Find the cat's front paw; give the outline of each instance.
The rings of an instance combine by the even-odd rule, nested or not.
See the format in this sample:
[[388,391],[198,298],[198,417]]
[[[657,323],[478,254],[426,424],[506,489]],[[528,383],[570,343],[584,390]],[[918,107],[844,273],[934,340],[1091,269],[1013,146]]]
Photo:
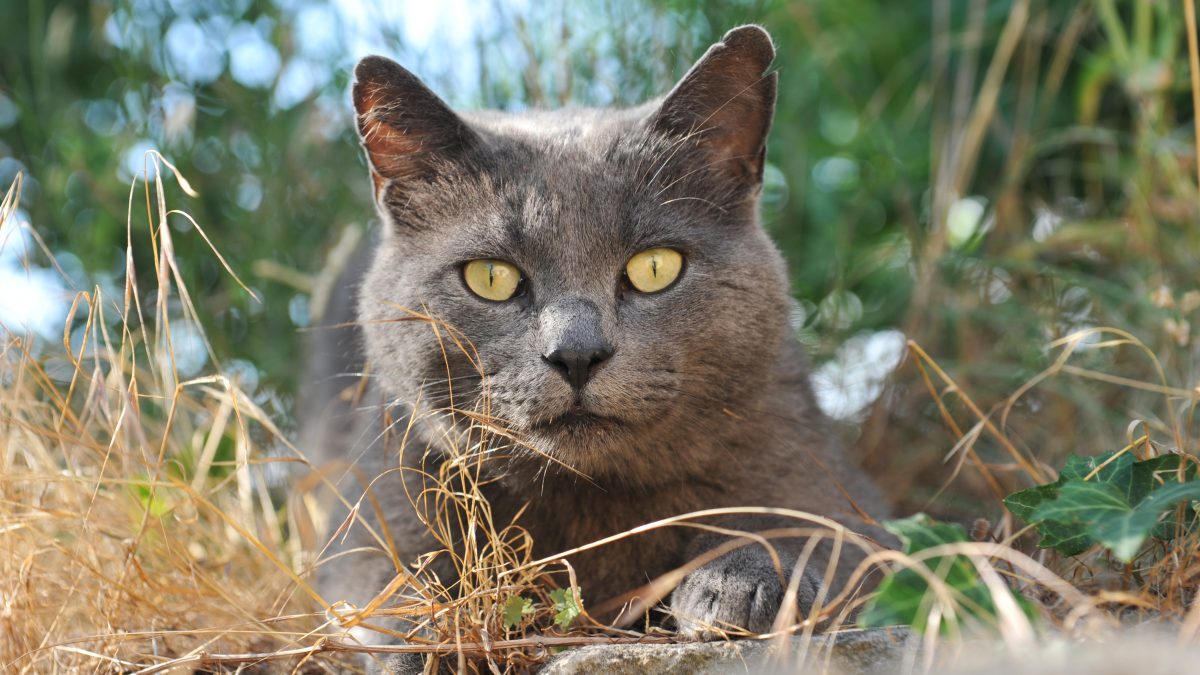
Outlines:
[[[713,639],[727,633],[747,631],[754,633],[769,632],[784,600],[786,579],[781,577],[769,555],[763,549],[746,547],[722,556],[688,575],[671,596],[670,608],[679,632],[688,638]],[[797,590],[798,617],[809,612],[817,594],[818,581],[806,571]],[[785,559],[783,566],[784,575],[790,573],[791,567]]]

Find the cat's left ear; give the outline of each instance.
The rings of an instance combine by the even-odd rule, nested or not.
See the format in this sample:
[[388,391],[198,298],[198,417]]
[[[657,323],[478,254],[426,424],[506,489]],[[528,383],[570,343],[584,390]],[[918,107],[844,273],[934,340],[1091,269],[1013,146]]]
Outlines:
[[749,188],[761,183],[767,135],[771,124],[776,96],[777,73],[766,73],[775,56],[775,50],[769,34],[760,26],[748,25],[732,29],[695,64],[669,94],[650,120],[651,128],[687,143],[691,142],[702,151],[706,169],[724,179],[733,179]]
[[478,136],[435,94],[407,69],[384,57],[370,56],[361,60],[356,67],[352,95],[357,114],[358,131],[369,160],[378,199],[389,182],[401,184],[414,180],[427,180],[463,161],[480,143]]

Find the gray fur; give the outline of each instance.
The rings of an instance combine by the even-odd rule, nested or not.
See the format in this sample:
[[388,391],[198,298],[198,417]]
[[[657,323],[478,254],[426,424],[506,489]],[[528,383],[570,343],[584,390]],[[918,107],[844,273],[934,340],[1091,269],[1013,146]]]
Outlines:
[[[788,326],[789,294],[784,261],[758,222],[757,204],[766,134],[774,101],[775,75],[764,73],[775,53],[765,30],[744,26],[727,34],[665,99],[630,110],[561,110],[512,115],[489,112],[454,114],[406,70],[377,56],[359,63],[355,93],[361,131],[371,164],[382,227],[369,269],[351,269],[342,286],[358,289],[359,326],[318,338],[323,343],[360,333],[362,349],[344,348],[338,360],[347,371],[371,373],[365,397],[355,400],[337,378],[311,388],[310,449],[317,457],[355,461],[369,477],[401,464],[415,468],[427,447],[435,464],[446,443],[465,438],[466,419],[439,411],[485,408],[520,440],[492,464],[488,498],[500,526],[528,504],[520,523],[533,533],[537,556],[551,554],[664,517],[700,509],[730,506],[776,506],[811,511],[879,535],[857,515],[886,516],[887,509],[871,482],[844,458],[812,396],[806,361]],[[755,631],[767,628],[781,601],[783,583],[762,546],[747,546],[731,552],[690,576],[671,602],[678,614],[748,620]],[[585,599],[594,605],[640,586],[720,541],[688,529],[662,529],[574,559]],[[383,553],[359,552],[321,566],[320,587],[326,597],[364,604],[396,574]],[[403,560],[436,548],[406,498],[400,476],[393,471],[374,485]],[[621,279],[625,263],[636,253],[660,245],[683,251],[687,267],[674,285],[656,295],[639,294]],[[472,295],[461,279],[461,264],[476,258],[499,258],[517,265],[526,277],[525,295],[507,302],[489,302]],[[613,349],[578,393],[544,356],[572,332],[602,340]],[[477,349],[479,369],[426,321],[407,320],[410,310],[429,314],[453,327]],[[382,433],[384,412],[417,420],[403,452]],[[789,573],[804,540],[781,543],[784,571]],[[354,526],[343,548],[379,547]],[[726,524],[762,529],[781,525],[770,519],[740,519]],[[804,581],[801,605],[811,601],[816,584]],[[679,625],[692,634],[706,634],[685,618]],[[861,557],[848,553],[842,575]]]

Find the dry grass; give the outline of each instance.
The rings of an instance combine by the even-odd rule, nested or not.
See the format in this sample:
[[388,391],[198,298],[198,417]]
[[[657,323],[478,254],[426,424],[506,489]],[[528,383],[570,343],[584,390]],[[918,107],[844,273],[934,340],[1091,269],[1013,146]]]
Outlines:
[[[1143,420],[1131,420],[1124,440],[1115,442],[1112,449],[1132,453],[1140,459],[1171,453],[1183,454],[1191,462],[1199,461],[1189,452],[1197,443],[1189,432],[1200,395],[1200,387],[1188,389],[1170,385],[1154,352],[1128,333],[1113,329],[1088,329],[1075,333],[1050,345],[1059,351],[1052,364],[1007,398],[984,410],[918,346],[910,342],[911,354],[946,423],[958,440],[944,460],[953,466],[955,478],[963,471],[975,471],[991,488],[998,501],[1006,495],[995,469],[1024,475],[1030,484],[1049,483],[1058,471],[1021,448],[1009,437],[1008,416],[1021,398],[1040,385],[1055,377],[1079,377],[1161,396],[1166,424]],[[1200,588],[1200,533],[1193,531],[1147,553],[1128,566],[1112,561],[1101,551],[1066,558],[1049,550],[1039,550],[1031,559],[1015,549],[1023,538],[1028,550],[1030,527],[1018,527],[1007,513],[995,526],[978,534],[986,540],[977,551],[1004,563],[1001,570],[1026,596],[1040,601],[1042,613],[1050,624],[1069,633],[1080,628],[1080,621],[1087,617],[1111,628],[1145,622],[1178,626],[1180,639],[1195,639],[1200,628],[1200,611],[1193,603]],[[1161,376],[1159,382],[1142,382],[1076,366],[1070,360],[1081,351],[1131,349],[1141,354]],[[975,445],[988,435],[1009,453],[1009,463],[989,463],[980,458]],[[950,411],[954,400],[969,413],[957,416]]]
[[[601,627],[584,612],[568,634],[556,628],[548,569],[571,569],[562,556],[534,562],[530,537],[520,528],[495,524],[479,490],[485,453],[476,452],[498,428],[484,411],[469,411],[478,421],[458,443],[463,451],[434,475],[424,475],[425,489],[412,497],[431,515],[429,525],[452,559],[460,581],[448,588],[425,570],[433,555],[406,569],[368,605],[359,609],[319,595],[308,579],[323,547],[318,537],[328,517],[314,497],[330,467],[312,467],[262,410],[227,377],[213,374],[183,380],[178,373],[171,328],[182,320],[199,326],[195,306],[175,265],[168,216],[188,214],[167,209],[163,175],[173,175],[183,193],[192,194],[186,180],[156,152],[148,154],[154,178],[131,185],[124,297],[106,298],[98,287],[76,295],[61,347],[37,345],[33,337],[5,327],[0,365],[0,579],[0,670],[19,672],[119,671],[144,673],[268,664],[271,669],[339,672],[359,662],[346,660],[345,652],[425,652],[482,658],[494,669],[521,670],[545,658],[551,648],[597,642],[670,640]],[[372,619],[396,614],[425,616],[405,646],[364,648],[349,637],[351,628],[373,629]],[[132,249],[145,226],[156,266],[149,274],[134,268]],[[530,601],[531,609],[515,625],[504,622],[505,602],[514,595]],[[447,349],[471,349],[452,328],[427,317],[417,316],[446,338]],[[449,544],[458,528],[480,533],[480,545],[457,550]],[[12,218],[21,189],[19,176],[0,208],[0,224]],[[155,302],[148,306],[138,293],[149,277]],[[354,504],[354,509],[378,508],[369,497]],[[289,492],[279,474],[299,477]],[[215,372],[221,362],[206,344]],[[145,221],[134,216],[144,202]]]
[[[183,193],[191,192],[182,176],[159,156],[149,155],[155,178],[131,186],[126,285],[121,297],[105,297],[98,287],[78,294],[61,346],[35,346],[29,336],[0,326],[0,672],[150,672],[230,669],[257,664],[270,671],[339,672],[356,664],[348,652],[417,651],[442,654],[460,668],[497,672],[526,670],[557,647],[596,643],[674,640],[668,633],[645,635],[600,625],[585,614],[568,632],[554,627],[551,573],[567,570],[573,550],[535,561],[528,532],[493,520],[479,489],[485,478],[483,446],[503,429],[484,410],[462,411],[478,419],[459,444],[463,449],[412,498],[428,505],[432,530],[445,543],[459,527],[481,533],[480,545],[437,554],[451,557],[461,581],[448,588],[427,573],[428,557],[413,570],[398,562],[397,579],[366,607],[354,608],[321,596],[309,582],[326,516],[314,496],[324,473],[311,473],[287,490],[280,474],[306,476],[310,464],[233,380],[217,374],[182,380],[176,368],[171,326],[180,319],[199,326],[195,307],[175,263],[168,220],[168,209],[162,175],[173,175]],[[916,569],[931,584],[929,611],[949,625],[969,601],[939,579],[933,558],[953,552],[969,557],[994,593],[998,612],[992,626],[1010,651],[1021,654],[1048,627],[1075,637],[1094,637],[1133,623],[1163,622],[1181,641],[1200,638],[1200,537],[1193,532],[1125,567],[1097,552],[1069,559],[1031,548],[1028,533],[1006,516],[980,530],[981,541],[932,549],[912,557],[885,550],[809,513],[771,512],[796,518],[799,530],[870,552],[859,574],[876,565]],[[1040,452],[1038,419],[1009,413],[1035,389],[1065,379],[1103,385],[1109,398],[1155,397],[1159,414],[1131,421],[1127,437],[1084,452],[1122,448],[1143,457],[1164,452],[1195,453],[1195,414],[1200,391],[1159,361],[1164,351],[1145,345],[1127,332],[1091,328],[1059,339],[1051,366],[1010,395],[979,394],[953,377],[916,343],[910,343],[909,373],[929,393],[951,438],[946,484],[966,482],[998,500],[1014,487],[1052,478],[1062,457]],[[973,78],[957,77],[954,115],[934,115],[938,131],[933,234],[920,243],[912,335],[946,295],[935,270],[947,247],[944,223],[949,204],[971,185],[978,155],[994,114],[997,86],[1014,61],[1033,58],[1017,42],[1030,21],[1029,3],[1014,5],[976,96]],[[360,647],[347,633],[395,612],[417,616],[433,638],[414,635],[401,647]],[[824,598],[812,617],[781,616],[769,638],[811,633],[820,622],[844,626],[858,601],[842,595]],[[1196,185],[1181,183],[1182,170],[1159,182],[1149,170],[1134,183],[1148,203],[1195,205]],[[1043,87],[1057,87],[1079,34],[1067,29],[1060,38]],[[1098,369],[1082,357],[1102,351],[1137,355],[1143,366],[1118,373]],[[1152,242],[1155,219],[1143,203],[1132,199],[1127,228]],[[642,597],[662,598],[700,559],[647,584]],[[1038,603],[1041,624],[1031,623],[1002,590],[1010,585]],[[1000,200],[997,231],[1015,231],[1006,220],[1025,217],[1014,192]],[[937,652],[953,653],[952,637],[930,631],[923,668],[933,665]],[[504,622],[505,605],[513,595],[530,600],[534,611],[513,625]],[[713,511],[648,524],[620,538],[658,527],[698,527]],[[415,316],[445,337],[445,347],[470,353],[470,344],[431,317]],[[1200,73],[1193,24],[1187,32],[1193,93],[1200,102]],[[133,269],[135,241],[152,247],[154,269]],[[20,190],[20,177],[0,205],[0,224],[12,218]],[[1050,398],[1045,416],[1058,416],[1076,401]],[[1014,131],[1014,148],[1038,135],[1038,127]],[[1022,171],[1027,157],[1014,150],[1012,172]],[[376,508],[368,499],[350,505],[359,510]],[[1051,421],[1051,432],[1075,433]],[[1023,92],[1040,85],[1022,80]]]
[[[503,428],[483,410],[459,411],[477,420],[456,444],[463,449],[414,495],[446,549],[407,568],[397,560],[397,579],[361,609],[319,595],[307,578],[320,553],[323,513],[313,497],[326,472],[305,472],[290,492],[281,488],[277,469],[309,463],[236,383],[219,374],[180,380],[171,341],[172,322],[199,318],[174,265],[167,210],[160,172],[170,171],[186,193],[187,181],[155,154],[156,178],[131,189],[129,247],[134,246],[134,197],[142,196],[155,262],[153,307],[142,303],[130,254],[124,298],[104,298],[98,288],[78,294],[73,318],[85,331],[65,330],[62,349],[30,350],[30,338],[6,330],[0,369],[0,432],[4,438],[0,496],[0,670],[19,672],[218,670],[256,664],[277,671],[338,671],[355,666],[345,653],[415,651],[440,654],[461,670],[522,671],[542,661],[553,648],[594,643],[673,641],[668,633],[641,634],[601,625],[585,613],[567,632],[554,627],[551,571],[568,570],[571,555],[658,527],[697,527],[725,510],[685,514],[545,559],[533,560],[531,536],[519,527],[494,522],[479,487],[487,479],[484,448]],[[798,525],[727,545],[638,589],[644,600],[626,615],[640,617],[688,572],[731,547],[801,533],[864,549],[869,555],[856,574],[880,565],[917,569],[932,587],[928,610],[951,626],[969,600],[941,581],[933,560],[949,553],[967,555],[996,594],[998,612],[993,627],[1015,652],[1034,642],[1039,631],[1001,590],[1011,584],[1040,602],[1045,624],[1083,636],[1141,617],[1172,620],[1189,639],[1200,630],[1200,612],[1192,607],[1200,571],[1195,534],[1127,569],[1116,568],[1099,554],[1066,560],[1042,552],[1032,557],[1014,547],[1023,533],[1005,518],[986,541],[940,547],[911,557],[879,547],[818,516],[774,509],[742,510],[794,517]],[[984,410],[915,343],[909,351],[958,442],[946,460],[981,476],[1003,497],[991,466],[976,454],[975,442],[989,436],[1009,453],[1010,463],[1039,483],[1055,472],[1006,436],[1008,410],[1032,388],[1052,377],[1085,377],[1164,396],[1170,433],[1159,445],[1149,424],[1131,425],[1129,449],[1144,453],[1195,446],[1187,434],[1200,392],[1158,383],[1128,381],[1072,365],[1078,350],[1136,348],[1155,364],[1154,353],[1129,335],[1099,332],[1101,341],[1081,333],[1059,342],[1060,355],[1047,370],[1009,398]],[[845,594],[823,598],[810,617],[781,614],[769,638],[812,633],[818,625],[846,626],[860,601]],[[363,648],[349,636],[350,628],[373,629],[373,619],[397,614],[422,617],[404,646]],[[414,312],[443,338],[444,347],[472,354],[471,345],[450,326]],[[447,587],[426,571],[435,556],[450,556],[461,580]],[[515,595],[530,600],[532,609],[515,624],[505,622],[505,605]],[[456,549],[449,543],[460,528],[480,533],[479,545]],[[925,666],[933,665],[942,636],[929,632]],[[20,184],[7,192],[0,218],[12,217]],[[377,507],[369,497],[352,505],[356,511]]]
[[[98,288],[77,294],[60,349],[47,345],[44,357],[35,356],[32,337],[5,328],[0,363],[0,541],[0,668],[8,672],[73,672],[79,670],[151,670],[175,658],[217,651],[243,651],[305,644],[321,622],[306,613],[302,549],[271,494],[267,474],[273,464],[291,459],[269,459],[265,448],[288,445],[276,427],[230,379],[217,375],[180,380],[170,340],[173,320],[195,317],[194,307],[175,269],[162,181],[157,179],[130,193],[130,241],[133,237],[135,197],[144,196],[156,264],[152,274],[159,292],[152,307],[139,298],[131,253],[124,297],[104,298]],[[8,192],[0,218],[10,219],[20,192],[17,185]],[[231,459],[218,458],[223,445],[233,449]],[[85,326],[70,342],[75,323]],[[147,158],[162,169],[161,157]]]
[[[493,663],[514,670],[544,655],[551,646],[594,641],[583,631],[568,640],[555,632],[523,639],[525,629],[553,624],[554,605],[539,577],[554,560],[531,564],[531,540],[520,528],[496,528],[478,491],[483,454],[466,451],[427,480],[428,489],[413,499],[428,500],[432,529],[446,543],[459,517],[482,534],[488,545],[457,552],[447,546],[462,580],[451,590],[416,568],[409,578],[402,574],[367,607],[355,608],[320,596],[307,579],[317,555],[323,514],[312,495],[325,480],[235,382],[220,374],[180,379],[171,334],[172,324],[184,320],[199,326],[193,303],[175,265],[168,216],[184,212],[167,210],[162,174],[171,173],[184,193],[192,193],[185,179],[156,152],[147,156],[154,178],[131,187],[125,296],[105,298],[99,288],[77,294],[59,350],[5,327],[0,368],[0,580],[0,670],[20,672],[129,671],[143,673],[268,663],[279,670],[340,671],[351,666],[341,653],[365,650],[347,637],[350,628],[371,626],[372,616],[421,612],[450,645],[416,638],[399,650],[492,655]],[[154,254],[154,305],[145,305],[137,291],[148,275],[132,266],[137,198],[144,198],[146,227]],[[521,595],[534,603],[516,626],[504,627],[504,603],[510,595]],[[380,609],[408,580],[421,589],[417,597],[397,608]],[[12,218],[20,191],[20,176],[3,201],[0,224]],[[300,477],[289,493],[279,469]],[[466,349],[450,327],[441,326],[449,340]],[[461,447],[479,447],[468,436]],[[371,508],[369,498],[355,508]]]

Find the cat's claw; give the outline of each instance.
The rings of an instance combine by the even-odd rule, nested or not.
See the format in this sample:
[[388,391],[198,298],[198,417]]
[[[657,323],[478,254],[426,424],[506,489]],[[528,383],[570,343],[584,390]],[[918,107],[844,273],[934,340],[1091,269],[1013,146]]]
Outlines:
[[[770,556],[761,549],[741,549],[727,554],[689,574],[672,594],[670,606],[679,633],[690,638],[708,640],[748,631],[753,634],[769,632],[782,606],[786,585]],[[797,590],[797,617],[803,617],[811,608],[817,594],[818,581],[806,571]],[[786,575],[792,570],[785,559],[783,570]]]

